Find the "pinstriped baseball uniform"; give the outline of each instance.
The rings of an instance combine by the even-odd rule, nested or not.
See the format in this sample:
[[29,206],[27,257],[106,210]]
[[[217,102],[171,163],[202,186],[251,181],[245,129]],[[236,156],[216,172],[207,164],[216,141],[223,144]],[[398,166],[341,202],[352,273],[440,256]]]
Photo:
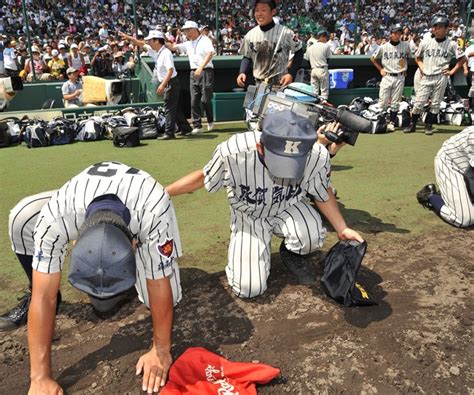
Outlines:
[[248,32],[243,39],[239,54],[251,59],[253,64],[253,77],[259,82],[268,78],[270,82],[278,82],[283,75],[288,73],[288,65],[290,52],[294,53],[299,50],[302,46],[301,42],[296,39],[293,31],[286,27],[276,23],[275,26],[269,30],[264,32],[258,25]]
[[373,58],[381,61],[382,66],[387,73],[382,79],[379,92],[379,100],[384,111],[391,107],[391,111],[398,112],[401,99],[403,92],[405,80],[405,73],[407,69],[407,64],[408,58],[412,56],[409,43],[405,41],[401,41],[396,45],[394,45],[390,42],[388,42],[378,48],[373,57]]
[[316,143],[308,156],[303,178],[299,180],[276,178],[271,175],[263,163],[256,148],[261,136],[260,132],[246,132],[232,137],[217,147],[210,162],[204,167],[205,187],[209,192],[215,192],[222,188],[226,188],[231,211],[231,234],[226,272],[229,283],[233,290],[239,297],[250,298],[261,294],[267,289],[267,279],[270,273],[271,239],[273,234],[284,238],[287,249],[297,254],[306,255],[322,246],[326,231],[316,210],[309,205],[306,198],[307,193],[315,196],[318,201],[328,201],[328,194],[330,165],[328,151],[322,146]]
[[307,48],[305,55],[305,58],[310,62],[312,70],[311,73],[311,83],[315,88],[315,93],[320,95],[327,100],[329,96],[329,83],[328,60],[332,54],[329,44],[321,42],[316,42]]
[[[131,215],[129,229],[137,240],[139,245],[136,251],[137,277],[136,287],[141,301],[149,306],[148,294],[146,286],[146,279],[159,279],[169,276],[175,304],[181,299],[181,289],[177,259],[181,254],[180,238],[173,206],[168,195],[160,184],[153,179],[148,173],[117,162],[102,162],[89,167],[69,181],[58,190],[42,193],[25,198],[11,210],[9,218],[9,230],[13,252],[26,255],[33,255],[33,269],[45,273],[54,273],[62,270],[69,242],[78,238],[78,232],[85,219],[86,209],[94,198],[107,194],[114,194],[126,205]],[[167,252],[172,244],[171,253]],[[168,250],[163,249],[168,245]]]
[[452,41],[447,38],[443,41],[439,42],[434,38],[428,38],[421,41],[420,45],[415,55],[417,57],[423,58],[423,69],[424,74],[420,82],[419,92],[416,93],[416,100],[413,111],[414,114],[420,114],[428,100],[431,96],[430,112],[434,114],[438,114],[440,104],[445,92],[449,77],[442,74],[442,71],[449,68],[449,64],[453,58],[458,60],[465,56],[458,46],[456,42]]
[[445,141],[435,157],[435,172],[437,183],[440,189],[441,196],[445,204],[441,209],[440,214],[443,219],[454,226],[462,227],[466,227],[474,225],[474,206],[469,197],[464,179],[463,174],[469,166],[474,166],[474,127],[469,127]]

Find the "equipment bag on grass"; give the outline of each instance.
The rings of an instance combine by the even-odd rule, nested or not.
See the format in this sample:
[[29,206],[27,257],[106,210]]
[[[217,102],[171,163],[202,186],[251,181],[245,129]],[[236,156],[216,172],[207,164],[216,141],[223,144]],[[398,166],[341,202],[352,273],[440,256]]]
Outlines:
[[139,131],[140,139],[156,139],[158,136],[157,121],[155,117],[152,113],[148,113],[150,114],[145,114],[137,115],[133,118],[132,125],[133,126],[137,127]]
[[140,141],[139,132],[137,127],[120,126],[113,129],[112,134],[113,132],[113,142],[114,146],[119,147],[135,147],[139,145]]
[[47,124],[43,121],[36,121],[26,127],[24,139],[26,143],[28,148],[32,148],[45,147],[50,145],[49,135],[47,131]]

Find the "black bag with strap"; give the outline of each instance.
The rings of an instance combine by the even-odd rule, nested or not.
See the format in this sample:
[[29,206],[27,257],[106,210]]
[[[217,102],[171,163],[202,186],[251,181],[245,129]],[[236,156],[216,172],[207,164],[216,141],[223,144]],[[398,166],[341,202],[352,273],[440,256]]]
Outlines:
[[147,114],[141,114],[137,115],[133,118],[132,125],[138,127],[140,139],[156,139],[158,136],[157,121],[155,117],[151,112]]
[[49,135],[47,131],[47,124],[43,121],[35,121],[31,124],[26,127],[24,139],[26,143],[28,148],[34,148],[45,147],[50,145]]
[[339,242],[331,248],[326,257],[324,271],[321,281],[322,287],[328,296],[347,307],[354,306],[368,306],[377,304],[363,287],[356,281],[359,269],[367,248],[367,242],[360,243],[354,240],[344,240]]
[[114,146],[119,147],[135,147],[140,144],[140,140],[139,131],[137,127],[130,127],[120,126],[112,129],[113,137],[113,142]]

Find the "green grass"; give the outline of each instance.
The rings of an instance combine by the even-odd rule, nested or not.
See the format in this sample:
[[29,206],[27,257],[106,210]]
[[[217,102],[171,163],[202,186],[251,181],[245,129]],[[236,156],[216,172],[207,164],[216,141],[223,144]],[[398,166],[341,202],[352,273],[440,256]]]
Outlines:
[[[421,234],[446,225],[430,212],[421,208],[416,202],[415,193],[425,184],[434,181],[433,158],[443,142],[460,128],[444,127],[431,137],[420,133],[405,135],[400,132],[383,135],[361,135],[355,147],[346,147],[333,160],[332,181],[337,190],[342,210],[348,224],[361,231],[369,237],[376,234],[375,243],[382,243],[393,236],[408,237]],[[82,143],[28,150],[25,146],[5,148],[0,151],[0,248],[3,253],[0,268],[0,311],[11,305],[21,289],[26,286],[22,270],[11,250],[7,231],[9,210],[23,197],[43,191],[57,189],[69,179],[91,164],[106,160],[116,160],[147,171],[165,186],[176,179],[203,166],[209,159],[216,145],[242,129],[244,124],[221,124],[214,132],[195,137],[173,141],[144,141],[142,146],[132,149],[117,149],[108,141]],[[201,190],[189,195],[176,197],[174,201],[177,213],[184,255],[180,265],[198,267],[207,271],[220,271],[225,267],[229,229],[229,213],[224,191],[213,195]],[[66,295],[78,296],[67,289]]]

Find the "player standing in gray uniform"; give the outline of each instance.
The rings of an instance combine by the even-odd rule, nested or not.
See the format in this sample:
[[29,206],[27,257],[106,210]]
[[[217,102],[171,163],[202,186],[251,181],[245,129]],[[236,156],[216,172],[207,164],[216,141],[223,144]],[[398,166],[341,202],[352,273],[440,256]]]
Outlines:
[[400,102],[402,97],[405,84],[405,78],[407,67],[408,59],[411,55],[410,44],[406,41],[401,41],[401,37],[403,32],[403,27],[399,24],[391,26],[390,33],[390,41],[379,47],[370,60],[382,76],[379,93],[379,100],[383,111],[387,112],[390,106],[390,121],[388,125],[388,129],[393,131],[395,127]]
[[95,309],[101,313],[112,310],[131,287],[135,286],[140,300],[150,309],[153,325],[153,347],[139,359],[136,370],[144,373],[143,386],[150,393],[157,390],[164,382],[171,363],[171,335],[173,307],[182,297],[177,259],[181,254],[180,240],[173,205],[163,187],[144,171],[116,162],[101,162],[87,168],[56,191],[45,192],[23,199],[12,210],[9,217],[9,230],[13,250],[17,255],[28,277],[32,291],[31,302],[29,297],[7,315],[0,319],[0,330],[13,329],[25,323],[28,316],[28,336],[31,364],[31,382],[30,393],[63,393],[52,377],[51,366],[51,344],[61,276],[69,242],[77,241],[72,249],[69,273],[69,280],[73,286],[87,293]]
[[213,157],[204,168],[191,173],[166,187],[167,192],[172,196],[191,192],[204,186],[212,194],[222,188],[226,189],[231,211],[231,233],[226,271],[229,284],[236,295],[243,298],[253,298],[265,292],[271,265],[271,242],[273,234],[283,238],[280,248],[282,262],[301,285],[314,283],[314,277],[302,257],[322,247],[326,232],[319,214],[310,204],[307,195],[312,195],[318,209],[331,223],[340,239],[351,239],[362,241],[362,237],[355,231],[347,227],[336,202],[329,180],[330,166],[328,150],[321,144],[316,144],[316,132],[310,121],[290,111],[283,111],[265,116],[262,125],[262,133],[255,131],[237,134],[219,145],[214,152]]
[[440,189],[438,193],[434,184],[429,184],[422,188],[417,194],[418,202],[425,207],[433,210],[447,222],[457,227],[468,227],[474,225],[474,127],[468,127],[461,132],[453,136],[444,142],[437,154],[434,161],[436,181]]
[[[257,84],[264,81],[270,84],[285,86],[290,84],[294,79],[298,70],[301,66],[304,53],[301,42],[295,36],[292,30],[279,24],[275,24],[273,17],[277,14],[276,3],[272,0],[256,0],[254,10],[254,15],[258,25],[249,31],[243,39],[239,53],[243,56],[237,81],[238,86],[245,87],[248,72],[252,69],[255,80]],[[290,52],[294,54],[293,61],[289,70],[288,67]]]
[[[416,61],[420,69],[421,77],[419,92],[416,92],[416,100],[413,111],[410,125],[404,129],[404,133],[412,133],[416,131],[416,125],[425,105],[431,96],[431,102],[430,109],[425,118],[425,134],[429,135],[433,134],[432,124],[436,122],[437,114],[439,113],[440,103],[444,95],[450,76],[454,75],[462,66],[465,61],[464,54],[455,41],[451,41],[447,36],[448,26],[449,22],[446,16],[435,16],[432,22],[434,38],[423,39],[415,55]],[[453,58],[457,59],[457,64],[453,69],[449,69],[450,62]]]
[[305,59],[309,60],[311,67],[311,83],[314,87],[316,95],[317,93],[327,101],[329,97],[329,80],[328,61],[332,54],[330,47],[327,43],[330,34],[325,30],[320,30],[317,35],[318,41],[307,48],[305,55]]

